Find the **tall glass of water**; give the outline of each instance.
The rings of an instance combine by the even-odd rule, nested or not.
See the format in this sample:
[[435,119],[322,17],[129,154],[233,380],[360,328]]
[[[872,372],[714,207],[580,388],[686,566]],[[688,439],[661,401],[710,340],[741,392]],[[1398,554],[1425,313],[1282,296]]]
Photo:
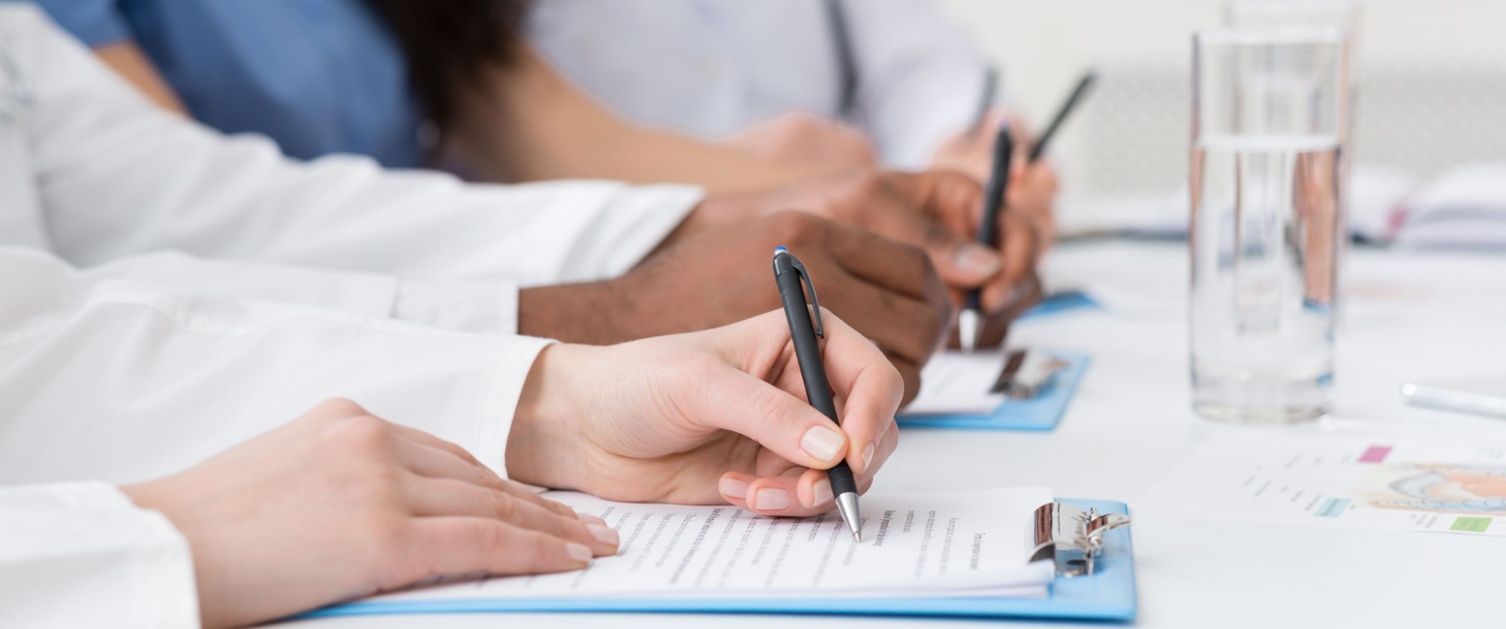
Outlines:
[[1348,93],[1343,30],[1312,27],[1250,28],[1207,30],[1194,36],[1191,173],[1191,256],[1190,334],[1193,405],[1198,414],[1213,420],[1252,423],[1289,423],[1316,419],[1330,412],[1337,270],[1341,249],[1340,208]]

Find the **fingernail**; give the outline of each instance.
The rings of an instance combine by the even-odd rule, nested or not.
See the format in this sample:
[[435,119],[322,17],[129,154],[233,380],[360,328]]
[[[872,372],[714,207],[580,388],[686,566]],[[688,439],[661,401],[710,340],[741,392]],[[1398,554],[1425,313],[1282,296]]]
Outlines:
[[727,497],[735,498],[745,500],[749,487],[749,483],[739,480],[731,478],[725,478],[720,481],[719,488],[720,493]]
[[829,461],[837,457],[846,440],[842,434],[831,428],[820,426],[812,426],[803,436],[800,443],[801,449],[814,458],[820,461]]
[[959,249],[955,260],[958,267],[963,270],[981,277],[989,276],[999,271],[1002,266],[1002,260],[996,252],[977,244],[969,244]]
[[875,451],[875,445],[873,442],[869,442],[864,448],[861,454],[861,456],[863,463],[863,471],[868,473]]
[[593,554],[589,547],[582,544],[574,543],[569,543],[566,548],[567,554],[570,558],[578,562],[587,563],[591,561]]
[[578,519],[584,523],[604,526],[606,525],[606,521],[602,518],[593,515],[582,513],[577,513]]
[[587,528],[591,535],[600,543],[615,546],[620,542],[620,537],[618,532],[611,528],[605,526],[593,524],[588,524]]
[[828,502],[833,500],[833,495],[830,483],[823,480],[818,480],[815,485],[813,493],[813,497],[814,503],[810,506],[814,507]]
[[757,491],[752,505],[754,509],[768,511],[776,511],[789,508],[791,504],[791,499],[790,494],[786,490],[775,488],[764,488]]

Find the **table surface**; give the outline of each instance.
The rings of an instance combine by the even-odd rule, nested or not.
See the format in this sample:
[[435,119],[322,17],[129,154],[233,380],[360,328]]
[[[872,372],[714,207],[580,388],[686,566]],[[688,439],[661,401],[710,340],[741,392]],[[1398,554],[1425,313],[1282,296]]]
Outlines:
[[[1336,360],[1334,418],[1299,428],[1224,427],[1200,420],[1190,411],[1186,340],[1186,255],[1183,243],[1104,242],[1066,244],[1053,253],[1045,273],[1053,288],[1085,288],[1105,305],[1102,311],[1079,311],[1022,321],[1012,333],[1011,344],[1088,351],[1095,360],[1059,428],[1051,433],[908,431],[878,480],[884,490],[902,491],[997,486],[1048,485],[1060,496],[1120,500],[1130,504],[1161,479],[1190,449],[1216,431],[1379,431],[1506,441],[1506,422],[1406,407],[1397,389],[1408,380],[1506,376],[1506,255],[1403,253],[1355,249],[1347,260]],[[1346,530],[1137,515],[1133,527],[1140,606],[1138,625],[1148,627],[1351,627],[1440,626],[1498,622],[1506,539],[1452,534]],[[741,615],[470,614],[466,615],[337,618],[290,622],[279,626],[302,629],[433,627],[720,627],[876,627],[898,625],[980,624],[989,621]],[[1016,626],[1049,626],[1045,623],[1007,621]]]

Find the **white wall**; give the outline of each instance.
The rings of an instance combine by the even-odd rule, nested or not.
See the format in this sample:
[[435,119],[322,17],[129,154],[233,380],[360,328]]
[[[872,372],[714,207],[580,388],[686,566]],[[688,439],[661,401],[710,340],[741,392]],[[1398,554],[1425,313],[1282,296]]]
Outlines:
[[[1190,53],[1190,35],[1194,30],[1220,24],[1223,4],[1220,0],[939,0],[945,9],[976,31],[985,48],[1001,63],[1014,96],[1027,110],[1045,117],[1068,88],[1082,67],[1106,61],[1187,66]],[[1440,63],[1506,63],[1506,0],[1370,0],[1363,2],[1358,55],[1361,68],[1374,68],[1396,63],[1412,65]]]
[[[1003,70],[1006,94],[1038,126],[1044,123],[1085,67],[1100,67],[1100,85],[1051,150],[1051,158],[1063,175],[1062,217],[1067,220],[1125,211],[1122,201],[1156,199],[1155,207],[1186,182],[1191,33],[1221,24],[1224,0],[938,0],[944,9],[972,29]],[[1349,155],[1359,164],[1390,166],[1393,172],[1426,179],[1466,162],[1506,161],[1506,0],[1365,0],[1362,6],[1356,53],[1359,86],[1355,140]]]

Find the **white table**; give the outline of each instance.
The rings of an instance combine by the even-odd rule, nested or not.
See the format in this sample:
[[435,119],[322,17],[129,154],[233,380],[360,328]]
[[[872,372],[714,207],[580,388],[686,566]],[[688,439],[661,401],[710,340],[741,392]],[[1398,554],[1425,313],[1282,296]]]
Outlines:
[[[883,488],[898,491],[1037,484],[1052,486],[1058,496],[1123,500],[1131,504],[1195,445],[1216,430],[1283,430],[1216,426],[1196,419],[1189,409],[1185,314],[1186,256],[1182,244],[1105,242],[1066,245],[1054,254],[1047,273],[1053,283],[1084,286],[1108,303],[1104,312],[1083,311],[1021,322],[1011,342],[1088,351],[1095,360],[1059,429],[1051,433],[907,431],[879,480]],[[1444,534],[1359,531],[1138,516],[1132,526],[1141,609],[1137,625],[1149,627],[1379,627],[1500,626],[1499,598],[1506,584],[1506,539]],[[1506,439],[1506,422],[1413,409],[1402,405],[1397,388],[1409,379],[1506,375],[1506,256],[1401,253],[1355,250],[1349,260],[1336,372],[1336,419],[1294,430],[1393,430]],[[929,626],[985,622],[912,619],[769,616],[507,614],[346,618],[287,623],[305,629],[429,627],[771,627],[853,628],[898,625]],[[1014,622],[1015,626],[1062,626]]]

